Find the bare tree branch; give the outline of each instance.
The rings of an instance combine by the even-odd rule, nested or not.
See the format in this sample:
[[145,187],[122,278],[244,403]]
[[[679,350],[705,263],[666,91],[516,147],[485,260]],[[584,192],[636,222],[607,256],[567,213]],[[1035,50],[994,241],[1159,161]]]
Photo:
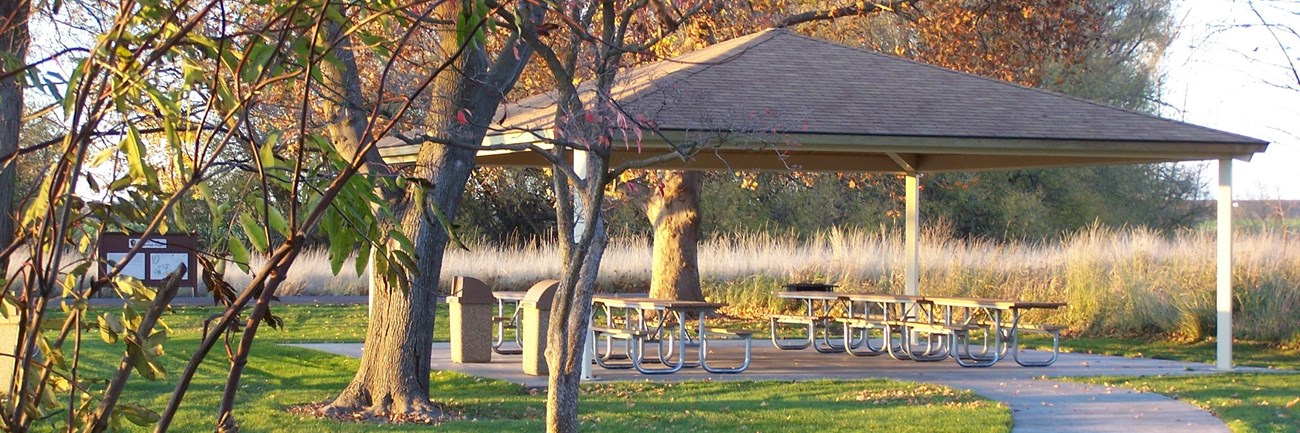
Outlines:
[[831,9],[810,11],[790,16],[778,23],[775,27],[782,28],[815,21],[832,20],[842,17],[867,15],[880,12],[895,12],[900,6],[913,4],[913,0],[901,0],[865,5],[860,2],[849,5]]

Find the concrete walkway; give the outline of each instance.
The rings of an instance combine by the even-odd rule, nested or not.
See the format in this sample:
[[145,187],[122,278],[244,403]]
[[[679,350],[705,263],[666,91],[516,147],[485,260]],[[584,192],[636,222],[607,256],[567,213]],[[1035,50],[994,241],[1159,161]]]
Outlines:
[[[1055,377],[1086,376],[1138,376],[1215,373],[1212,365],[1171,361],[1063,353],[1055,366],[1043,368],[1022,368],[1008,360],[990,368],[963,369],[950,362],[925,363],[896,361],[887,357],[862,358],[841,354],[820,354],[811,350],[779,351],[765,341],[755,341],[753,361],[746,373],[731,375],[713,375],[696,368],[665,376],[644,376],[630,370],[608,370],[594,367],[600,381],[667,380],[796,380],[829,378],[850,379],[881,377],[938,384],[971,390],[980,395],[1007,404],[1012,410],[1015,433],[1046,432],[1133,432],[1230,433],[1224,422],[1195,406],[1154,393],[1143,393],[1127,389],[1049,380]],[[449,343],[434,343],[432,363],[435,370],[451,370],[538,387],[546,386],[546,378],[522,375],[518,356],[494,355],[492,362],[481,364],[459,364],[450,362]],[[296,346],[356,357],[361,355],[362,344],[301,344]],[[739,359],[741,350],[736,345],[720,345],[710,354],[711,364]]]

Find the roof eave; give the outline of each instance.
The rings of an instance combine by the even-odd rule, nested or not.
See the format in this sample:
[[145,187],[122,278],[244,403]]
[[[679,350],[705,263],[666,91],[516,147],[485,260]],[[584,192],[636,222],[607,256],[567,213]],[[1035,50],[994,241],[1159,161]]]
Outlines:
[[[1175,162],[1232,158],[1249,161],[1254,154],[1266,150],[1267,142],[1225,142],[1219,143],[1160,141],[1114,141],[1026,138],[942,137],[827,134],[735,134],[723,140],[718,133],[668,130],[637,143],[624,143],[624,158],[634,157],[628,153],[650,155],[669,148],[668,143],[685,143],[693,141],[712,141],[705,153],[732,153],[739,155],[768,151],[775,157],[780,153],[794,152],[808,157],[843,158],[859,154],[888,159],[901,170],[927,172],[1030,167],[1012,161],[1018,158],[1035,167],[1129,163]],[[484,143],[488,146],[505,146],[544,142],[548,133],[515,131],[491,136]],[[483,162],[490,165],[494,161],[510,161],[509,165],[532,165],[533,158],[507,156],[511,151],[493,150],[479,152]],[[383,153],[392,160],[413,159],[414,146],[386,149]],[[1006,164],[991,164],[991,157],[1006,157]],[[724,167],[739,170],[751,168],[739,163]],[[770,169],[769,164],[761,164],[757,169]],[[980,160],[963,157],[984,156]]]

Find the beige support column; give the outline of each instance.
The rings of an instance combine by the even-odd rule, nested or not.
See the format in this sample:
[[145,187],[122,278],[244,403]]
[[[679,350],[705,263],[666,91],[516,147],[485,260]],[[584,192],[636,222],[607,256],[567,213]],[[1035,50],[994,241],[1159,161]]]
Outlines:
[[[595,352],[595,344],[594,333],[591,329],[590,316],[585,338],[584,349],[581,356],[580,381],[596,380],[592,370],[593,357]],[[575,150],[573,157],[574,171],[581,179],[586,179],[588,175],[588,152]],[[579,198],[575,197],[574,204],[575,214],[574,235],[576,240],[585,230],[587,222],[583,217],[582,204]]]
[[522,311],[521,323],[518,331],[522,333],[523,338],[521,343],[523,347],[522,372],[527,375],[543,376],[548,374],[547,365],[545,355],[551,307],[559,282],[555,280],[544,280],[532,286],[527,292],[519,307]]
[[454,277],[452,296],[448,297],[451,361],[457,363],[486,363],[491,361],[493,314],[492,309],[495,299],[489,287],[481,281],[473,278],[458,276]]
[[1229,371],[1233,369],[1232,356],[1233,339],[1232,320],[1233,297],[1232,292],[1232,234],[1233,230],[1232,221],[1233,200],[1232,193],[1232,158],[1221,158],[1219,162],[1219,184],[1217,194],[1217,249],[1216,298],[1217,318],[1216,325],[1217,333],[1216,337],[1217,351],[1216,368],[1222,371]]
[[0,395],[7,395],[13,383],[15,362],[15,356],[18,348],[19,322],[19,312],[6,304],[0,306],[6,310],[4,315],[0,319],[0,355],[0,376]]
[[905,271],[905,295],[919,296],[919,191],[918,174],[914,172],[907,172],[906,177],[905,208],[905,242],[904,249]]

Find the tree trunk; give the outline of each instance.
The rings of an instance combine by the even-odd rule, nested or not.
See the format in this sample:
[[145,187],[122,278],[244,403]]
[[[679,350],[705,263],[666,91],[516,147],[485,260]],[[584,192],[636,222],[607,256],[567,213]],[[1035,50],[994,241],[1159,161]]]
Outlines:
[[[401,201],[391,206],[397,228],[416,245],[414,257],[419,268],[413,271],[410,289],[404,291],[386,284],[382,278],[374,278],[370,319],[360,368],[352,381],[331,404],[330,411],[359,411],[399,419],[423,420],[439,416],[438,409],[429,401],[429,385],[432,338],[441,265],[449,235],[430,212],[429,206],[438,208],[450,219],[455,219],[464,188],[474,167],[475,151],[442,144],[424,143],[417,157],[414,178],[427,181],[428,188],[412,182]],[[455,69],[465,75],[444,70],[435,78],[432,86],[434,95],[428,124],[432,135],[474,145],[481,142],[486,130],[472,125],[486,125],[499,100],[487,101],[481,92],[470,91],[472,81],[483,81],[487,65],[482,50],[467,49],[456,63]],[[449,56],[458,49],[455,35],[442,34],[442,52]],[[459,123],[457,114],[463,110],[487,112],[470,116],[471,122]],[[457,2],[446,2],[445,6],[459,8]],[[422,205],[416,206],[414,200],[422,200]],[[389,248],[398,248],[391,241]]]
[[[406,419],[421,419],[438,415],[428,396],[429,364],[438,277],[443,249],[446,233],[430,233],[410,204],[412,193],[408,191],[402,198],[389,201],[394,217],[393,226],[418,244],[415,258],[424,269],[412,276],[410,289],[405,291],[386,286],[382,278],[374,278],[370,320],[368,324],[366,346],[360,368],[350,385],[337,397],[328,410],[340,414],[361,411],[375,415]],[[358,150],[372,138],[365,135],[367,120],[357,67],[348,39],[344,38],[333,48],[339,62],[323,62],[321,66],[325,85],[322,90],[325,112],[329,119],[328,133],[335,146],[347,157],[355,157]],[[472,164],[473,153],[469,164],[448,164],[442,159],[454,157],[447,152],[437,152],[432,147],[421,152],[420,160],[430,178],[444,173],[434,167],[460,167]],[[449,172],[452,178],[436,183],[445,189],[454,186],[456,177],[468,178],[469,167],[461,177]],[[370,169],[387,170],[377,158],[377,152],[369,152]],[[326,32],[328,38],[337,38],[340,29],[331,23]],[[452,212],[458,203],[439,200],[439,205]],[[401,192],[381,191],[382,195],[391,198]],[[429,193],[435,197],[445,196],[436,189]]]
[[[411,287],[405,291],[386,285],[382,278],[376,278],[364,350],[359,370],[353,380],[331,404],[331,411],[361,411],[398,420],[427,420],[439,416],[438,410],[429,399],[430,359],[438,283],[444,251],[449,238],[447,232],[435,222],[431,223],[409,203],[420,198],[409,192],[403,205],[393,211],[400,222],[400,230],[414,242],[420,269],[413,277]],[[430,167],[434,186],[425,199],[429,205],[437,206],[449,215],[454,215],[459,204],[460,194],[473,167],[473,152],[439,146],[426,146],[419,159],[435,161]]]
[[[28,28],[28,20],[31,6],[29,0],[12,0],[0,2],[0,51],[13,58],[8,61],[0,60],[0,75],[24,66],[30,39]],[[17,74],[0,80],[0,157],[8,156],[14,153],[18,148],[24,106],[22,86],[20,84],[21,74]],[[7,247],[14,240],[14,220],[12,216],[14,203],[15,174],[16,158],[0,167],[0,249]],[[0,273],[8,273],[8,260],[0,260]]]
[[[438,32],[441,52],[445,60],[460,52],[445,70],[437,71],[431,85],[432,99],[426,124],[430,134],[454,144],[423,143],[415,164],[413,178],[402,199],[390,201],[396,227],[415,244],[414,258],[418,268],[411,277],[411,287],[405,291],[385,284],[382,278],[374,278],[370,319],[360,368],[352,381],[326,410],[334,414],[362,411],[399,420],[425,420],[439,416],[438,408],[429,400],[432,338],[441,265],[450,236],[430,210],[435,208],[454,221],[466,183],[474,169],[476,150],[465,146],[479,146],[501,101],[517,79],[533,50],[513,37],[490,65],[482,46],[461,47],[453,26],[440,26]],[[347,140],[369,140],[358,129],[365,126],[361,102],[357,67],[346,44],[335,45],[341,68],[332,85],[343,94],[331,120],[331,136]],[[523,20],[540,21],[543,12],[521,2],[516,11]],[[462,2],[442,2],[435,16],[451,17],[461,12]],[[328,61],[323,69],[336,67]]]
[[662,193],[653,195],[646,203],[646,214],[654,230],[652,277],[650,295],[654,298],[699,301],[705,300],[700,285],[698,258],[698,244],[700,240],[700,220],[699,203],[704,173],[697,171],[666,171],[662,179]]
[[[577,192],[585,195],[586,208],[581,210],[583,220],[590,221],[581,234],[574,234],[572,224],[559,224],[561,242],[564,247],[565,270],[553,302],[547,336],[548,389],[546,426],[549,433],[575,433],[579,431],[578,403],[582,356],[585,346],[597,276],[608,240],[602,212],[599,205],[603,200],[604,192],[602,176],[607,160],[592,153],[588,154],[589,167],[593,171],[587,175],[586,186]],[[557,213],[571,221],[574,214],[572,203],[573,196],[567,193],[568,188],[557,188]]]
[[[547,359],[548,365],[547,431],[553,433],[578,432],[579,387],[581,380],[581,367],[582,355],[586,341],[588,324],[591,311],[591,300],[595,290],[596,275],[608,240],[605,234],[602,221],[600,231],[592,241],[576,285],[568,295],[576,296],[577,300],[571,305],[575,313],[566,318],[552,313],[548,333]],[[556,299],[558,304],[561,293],[557,293]],[[566,285],[562,283],[559,288],[563,289]]]

